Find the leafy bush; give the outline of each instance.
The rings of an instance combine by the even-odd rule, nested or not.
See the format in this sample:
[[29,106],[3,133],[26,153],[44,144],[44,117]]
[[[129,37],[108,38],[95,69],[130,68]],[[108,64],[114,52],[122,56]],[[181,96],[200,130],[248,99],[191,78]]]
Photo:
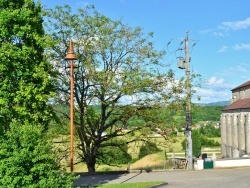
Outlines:
[[220,142],[219,144],[218,142],[208,138],[206,136],[202,135],[201,138],[201,144],[202,146],[211,147],[216,146],[220,146]]
[[205,126],[201,126],[200,131],[200,133],[207,136],[208,137],[212,137],[210,138],[215,137],[220,137],[221,135],[220,129],[219,128],[215,128],[212,124],[209,124]]
[[[217,142],[203,135],[198,131],[200,130],[192,130],[192,146],[193,154],[195,157],[199,157],[201,153],[201,149],[202,145],[204,148],[204,146],[209,147],[219,146],[221,145]],[[183,149],[186,151],[186,144],[187,142],[185,138],[181,143]]]
[[148,155],[159,152],[160,151],[161,151],[156,145],[155,143],[148,141],[144,143],[145,144],[141,146],[139,152],[138,158],[140,159]]
[[201,152],[201,135],[199,131],[197,130],[193,130],[192,133],[192,146],[193,156],[198,157],[200,156]]
[[186,137],[181,143],[181,145],[184,151],[186,152],[186,148],[187,140]]
[[44,135],[42,127],[27,124],[22,126],[15,123],[10,125],[10,130],[4,134],[4,136],[0,138],[0,187],[15,187],[38,188],[42,187],[45,188],[57,187],[64,188],[68,188],[73,186],[73,182],[75,178],[72,174],[68,174],[63,170],[60,169],[59,163],[57,160],[57,156],[53,153],[52,149],[52,145],[48,138]]

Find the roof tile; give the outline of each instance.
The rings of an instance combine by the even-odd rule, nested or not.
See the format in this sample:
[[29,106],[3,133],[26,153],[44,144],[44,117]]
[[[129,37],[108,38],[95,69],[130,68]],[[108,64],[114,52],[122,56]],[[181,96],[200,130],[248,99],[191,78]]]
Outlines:
[[231,91],[235,91],[234,90],[242,88],[246,86],[250,86],[250,80],[242,84],[231,90]]
[[246,99],[242,99],[238,100],[230,105],[223,109],[222,111],[232,110],[239,109],[245,109],[250,108],[250,98],[244,98]]

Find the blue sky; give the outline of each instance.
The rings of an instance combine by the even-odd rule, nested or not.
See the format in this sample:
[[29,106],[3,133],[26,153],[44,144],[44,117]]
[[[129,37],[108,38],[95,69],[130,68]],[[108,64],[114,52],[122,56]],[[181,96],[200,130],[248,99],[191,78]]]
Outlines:
[[[178,60],[176,57],[184,54],[176,51],[181,41],[186,35],[186,31],[189,31],[189,42],[191,62],[190,67],[193,72],[201,75],[204,82],[203,87],[197,90],[197,94],[201,97],[201,102],[205,103],[230,100],[231,94],[231,89],[249,80],[250,80],[250,10],[250,0],[73,0],[40,0],[45,7],[53,7],[56,5],[70,4],[73,9],[82,8],[89,4],[93,4],[97,11],[114,20],[122,19],[124,23],[134,27],[140,26],[144,29],[145,33],[154,32],[154,39],[156,48],[166,50],[168,55],[165,60],[167,64],[171,63],[171,68],[180,76],[185,76],[184,70],[179,70],[176,64]],[[196,102],[194,98],[192,102]],[[166,44],[171,41],[169,45]],[[196,43],[194,47],[191,46]]]

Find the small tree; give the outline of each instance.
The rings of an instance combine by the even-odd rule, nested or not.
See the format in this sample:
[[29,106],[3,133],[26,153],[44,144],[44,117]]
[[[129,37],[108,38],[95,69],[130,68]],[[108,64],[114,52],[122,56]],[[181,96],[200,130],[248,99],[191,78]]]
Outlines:
[[201,154],[201,135],[199,131],[200,130],[192,130],[192,146],[193,154],[195,157],[199,157]]
[[75,179],[72,174],[68,174],[64,171],[60,169],[60,166],[56,156],[52,149],[52,144],[42,131],[42,127],[35,125],[27,124],[20,126],[16,123],[10,125],[10,131],[6,132],[2,138],[1,136],[0,145],[0,187],[9,187],[46,188],[57,187],[64,188],[62,187],[68,188],[73,186],[73,180]]

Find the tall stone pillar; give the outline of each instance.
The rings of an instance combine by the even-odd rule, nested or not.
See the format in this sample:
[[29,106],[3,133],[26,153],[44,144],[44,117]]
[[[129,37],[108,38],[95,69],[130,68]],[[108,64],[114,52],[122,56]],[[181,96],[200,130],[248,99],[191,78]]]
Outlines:
[[250,115],[249,112],[246,116],[245,131],[245,146],[246,154],[250,155]]
[[220,120],[221,136],[221,153],[223,157],[226,157],[226,115],[227,114],[223,113],[222,112]]
[[241,112],[238,116],[238,139],[239,155],[240,157],[245,154],[245,129],[244,131],[245,127],[244,125],[245,123],[245,117]]
[[233,149],[232,153],[233,151],[232,157],[235,158],[239,158],[238,142],[238,121],[237,117],[238,119],[238,114],[234,114],[233,116],[232,127],[233,125],[232,130],[232,151]]
[[228,113],[227,115],[226,122],[227,122],[226,125],[226,133],[227,143],[226,141],[227,148],[226,146],[227,153],[226,157],[229,158],[233,157],[231,156],[232,152],[232,140],[231,127],[231,123],[232,125],[231,120],[231,114]]

